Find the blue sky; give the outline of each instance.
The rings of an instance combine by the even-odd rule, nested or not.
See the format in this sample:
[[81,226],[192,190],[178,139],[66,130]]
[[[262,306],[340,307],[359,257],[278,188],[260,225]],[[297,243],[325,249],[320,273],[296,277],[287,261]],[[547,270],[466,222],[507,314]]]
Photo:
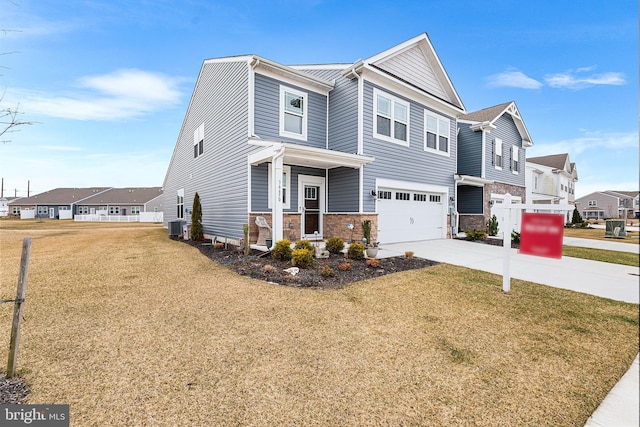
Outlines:
[[371,56],[426,31],[468,112],[515,100],[534,142],[527,157],[568,152],[580,175],[576,190],[577,197],[599,190],[638,190],[638,4],[636,0],[541,0],[533,1],[419,0],[415,1],[281,0],[277,1],[79,0],[4,0],[0,2],[0,76],[3,109],[19,107],[22,120],[37,122],[0,137],[0,176],[4,178],[5,195],[26,196],[28,180],[32,194],[58,187],[115,186],[161,186],[203,59],[253,53],[284,64],[349,63]]

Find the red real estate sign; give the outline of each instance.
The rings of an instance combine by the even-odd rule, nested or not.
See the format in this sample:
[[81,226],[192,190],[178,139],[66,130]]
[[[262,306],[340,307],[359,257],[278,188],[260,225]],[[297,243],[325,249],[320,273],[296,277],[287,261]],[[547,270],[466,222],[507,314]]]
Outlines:
[[522,215],[520,245],[519,253],[543,257],[558,258],[562,258],[562,249],[564,222],[564,216],[560,214],[536,213],[528,213],[524,212]]

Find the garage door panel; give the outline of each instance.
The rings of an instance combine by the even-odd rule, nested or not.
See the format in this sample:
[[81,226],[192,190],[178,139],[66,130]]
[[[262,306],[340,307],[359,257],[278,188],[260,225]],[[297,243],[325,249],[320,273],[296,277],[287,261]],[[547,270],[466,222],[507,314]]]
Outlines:
[[381,243],[435,239],[442,237],[442,218],[443,212],[442,195],[402,190],[383,189],[377,202],[378,218],[378,236]]

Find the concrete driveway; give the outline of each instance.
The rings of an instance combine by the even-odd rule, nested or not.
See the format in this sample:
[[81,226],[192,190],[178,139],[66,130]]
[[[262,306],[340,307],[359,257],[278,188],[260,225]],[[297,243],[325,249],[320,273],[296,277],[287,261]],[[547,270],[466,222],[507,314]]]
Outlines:
[[[519,254],[517,250],[511,248],[510,253],[511,277],[545,285],[586,293],[616,300],[638,304],[640,301],[639,268],[626,266],[567,257],[560,259],[552,259]],[[504,248],[481,243],[452,239],[435,240],[385,244],[380,247],[378,257],[401,256],[407,251],[413,251],[415,256],[453,265],[457,265],[502,275]],[[638,249],[637,245],[618,243],[624,245]]]

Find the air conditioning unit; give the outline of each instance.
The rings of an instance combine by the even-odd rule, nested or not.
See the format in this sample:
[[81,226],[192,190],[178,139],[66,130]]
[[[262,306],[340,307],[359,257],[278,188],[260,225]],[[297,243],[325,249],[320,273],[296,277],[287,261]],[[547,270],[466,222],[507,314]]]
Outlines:
[[168,226],[169,236],[178,236],[182,234],[183,232],[183,227],[186,223],[186,221],[182,220],[174,220],[176,221],[172,221],[168,222]]

